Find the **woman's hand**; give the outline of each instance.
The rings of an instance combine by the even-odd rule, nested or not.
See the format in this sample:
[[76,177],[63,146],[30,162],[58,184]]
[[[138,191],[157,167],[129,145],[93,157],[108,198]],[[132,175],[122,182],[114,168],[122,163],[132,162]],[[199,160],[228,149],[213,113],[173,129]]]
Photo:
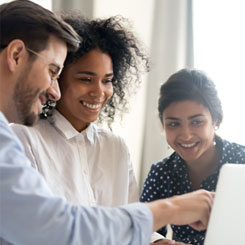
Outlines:
[[172,240],[166,239],[160,239],[162,240],[158,240],[150,244],[151,245],[156,245],[154,244],[161,245],[191,245],[189,244],[184,243],[180,242],[177,242]]

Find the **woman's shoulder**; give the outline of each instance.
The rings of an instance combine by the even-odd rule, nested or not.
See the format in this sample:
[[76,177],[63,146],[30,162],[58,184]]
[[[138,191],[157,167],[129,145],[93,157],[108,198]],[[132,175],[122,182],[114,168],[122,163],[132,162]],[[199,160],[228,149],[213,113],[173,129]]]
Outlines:
[[101,128],[100,128],[96,125],[94,124],[92,125],[94,133],[98,136],[97,137],[106,141],[115,142],[113,143],[123,144],[121,143],[125,144],[125,139],[123,137],[116,133],[107,129]]
[[245,153],[245,146],[238,143],[227,141],[229,140],[223,140],[223,150],[228,151],[234,152],[237,151],[241,151]]
[[95,125],[91,125],[92,127],[93,133],[87,136],[93,138],[91,141],[92,142],[94,147],[102,153],[100,154],[106,155],[116,164],[125,164],[130,162],[131,156],[130,151],[125,139],[121,136],[117,134],[106,129],[100,128],[99,128]]
[[160,171],[165,170],[171,170],[173,167],[173,162],[174,162],[176,157],[177,157],[175,152],[170,155],[164,158],[160,161],[153,163],[151,169],[153,170],[157,170],[159,169]]
[[224,159],[228,159],[226,160],[229,161],[245,163],[245,146],[237,143],[228,141],[226,140],[222,140],[222,154]]

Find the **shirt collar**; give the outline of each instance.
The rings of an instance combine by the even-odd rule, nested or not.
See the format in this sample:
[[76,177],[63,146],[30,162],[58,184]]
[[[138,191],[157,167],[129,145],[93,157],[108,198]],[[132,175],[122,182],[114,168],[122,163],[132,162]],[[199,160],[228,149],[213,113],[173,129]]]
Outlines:
[[63,135],[68,140],[75,137],[82,137],[86,136],[87,138],[91,143],[92,145],[94,142],[94,137],[97,132],[97,126],[92,123],[84,130],[82,132],[78,132],[64,116],[56,110],[55,109],[51,118],[50,123],[53,124],[53,125],[59,133]]
[[170,155],[169,160],[170,161],[172,165],[172,169],[173,173],[174,173],[179,176],[179,175],[186,176],[187,176],[187,167],[185,161],[175,152],[174,152]]
[[1,121],[2,121],[7,124],[9,123],[7,119],[4,114],[0,111],[0,117]]

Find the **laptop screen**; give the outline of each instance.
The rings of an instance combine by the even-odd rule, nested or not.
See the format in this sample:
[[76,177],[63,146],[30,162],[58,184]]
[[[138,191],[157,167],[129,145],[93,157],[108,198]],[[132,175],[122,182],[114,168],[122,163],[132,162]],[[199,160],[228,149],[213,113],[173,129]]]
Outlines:
[[245,165],[241,164],[224,164],[221,169],[217,185],[215,197],[210,219],[207,230],[205,241],[204,245],[224,245],[241,244],[245,245]]

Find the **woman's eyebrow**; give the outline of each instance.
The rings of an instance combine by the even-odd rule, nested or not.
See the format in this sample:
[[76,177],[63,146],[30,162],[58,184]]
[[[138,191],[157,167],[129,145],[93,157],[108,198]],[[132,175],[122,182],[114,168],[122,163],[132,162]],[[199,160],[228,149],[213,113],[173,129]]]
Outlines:
[[88,71],[79,71],[78,74],[83,74],[95,76],[96,74],[96,73]]
[[200,117],[205,117],[206,115],[199,113],[201,114],[196,114],[188,117],[188,120],[195,119],[193,118]]
[[[206,115],[199,113],[201,114],[196,114],[188,117],[188,120],[191,120],[197,117],[205,117]],[[176,117],[166,117],[165,120],[174,120],[181,121],[181,119]]]
[[105,77],[109,77],[114,76],[114,73],[109,73],[105,75]]
[[[76,74],[83,74],[88,75],[95,76],[98,75],[94,72],[86,71],[80,71]],[[109,73],[105,75],[105,77],[109,77],[114,76],[114,73]]]
[[164,119],[167,120],[176,120],[180,121],[181,119],[180,118],[172,117],[168,117]]

